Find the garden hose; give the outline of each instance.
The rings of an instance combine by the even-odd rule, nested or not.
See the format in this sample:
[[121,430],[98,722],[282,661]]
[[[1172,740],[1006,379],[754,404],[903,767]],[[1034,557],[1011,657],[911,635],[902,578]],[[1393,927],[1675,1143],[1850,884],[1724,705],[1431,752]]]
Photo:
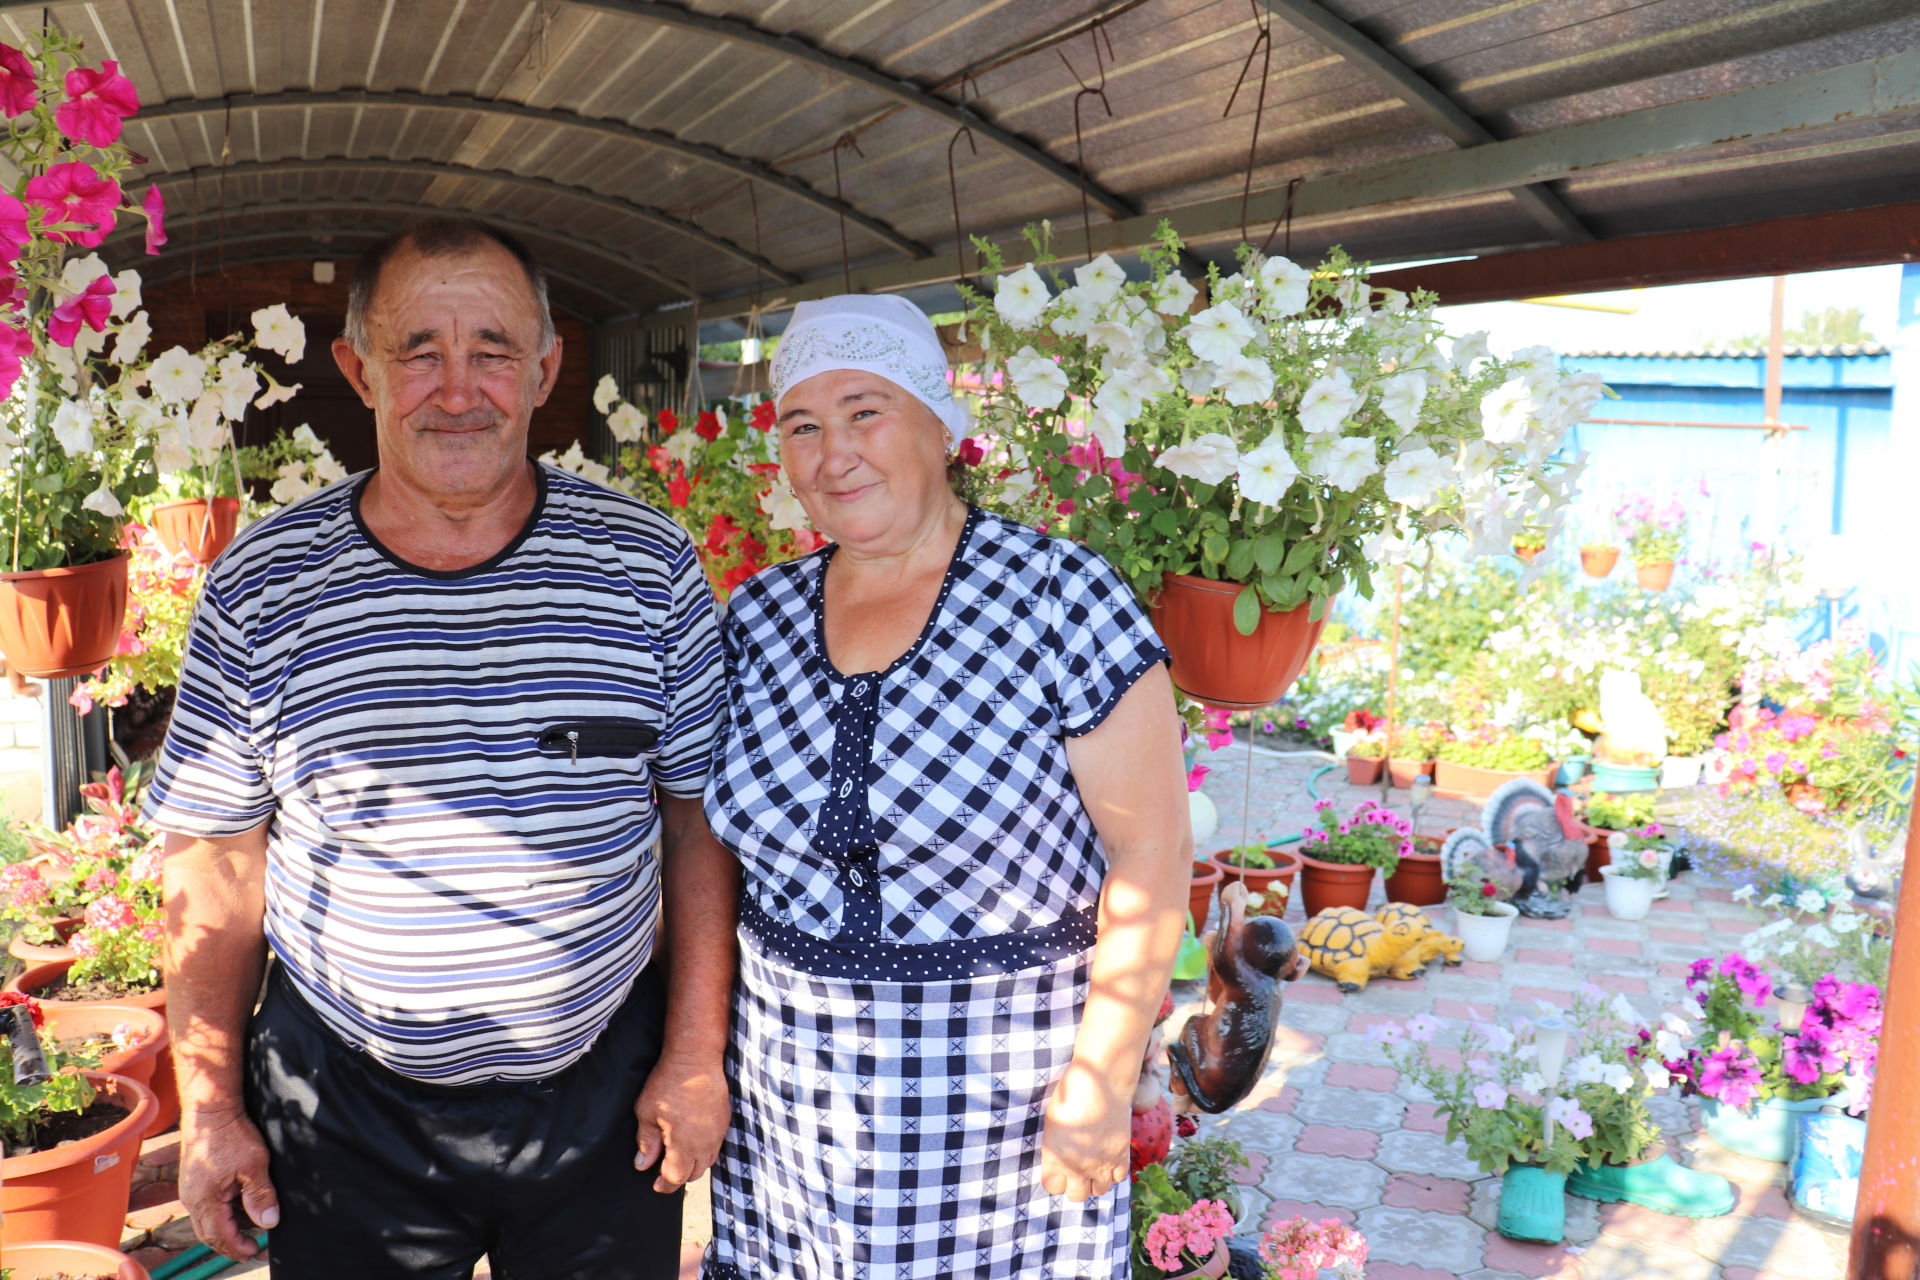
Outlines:
[[[235,1260],[217,1254],[206,1244],[196,1244],[172,1259],[150,1269],[151,1280],[205,1280],[237,1264]],[[254,1242],[263,1249],[268,1245],[268,1232],[261,1231],[253,1236]]]

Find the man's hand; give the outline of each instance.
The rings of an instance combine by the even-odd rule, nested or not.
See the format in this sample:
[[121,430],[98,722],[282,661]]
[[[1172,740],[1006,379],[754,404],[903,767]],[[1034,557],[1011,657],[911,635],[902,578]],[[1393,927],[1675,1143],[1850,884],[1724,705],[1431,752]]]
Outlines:
[[636,1168],[643,1171],[659,1162],[660,1168],[653,1190],[666,1195],[695,1180],[714,1163],[732,1118],[731,1101],[719,1058],[662,1058],[649,1076],[635,1107],[637,1134]]
[[192,1115],[182,1127],[180,1162],[180,1198],[189,1212],[197,1237],[220,1254],[236,1260],[246,1260],[260,1251],[251,1237],[257,1228],[271,1229],[280,1220],[276,1194],[268,1178],[268,1151],[257,1129],[241,1111]]
[[1055,1084],[1046,1106],[1041,1149],[1041,1184],[1047,1192],[1078,1202],[1098,1197],[1128,1177],[1131,1121],[1130,1096],[1102,1079],[1091,1066],[1075,1058]]

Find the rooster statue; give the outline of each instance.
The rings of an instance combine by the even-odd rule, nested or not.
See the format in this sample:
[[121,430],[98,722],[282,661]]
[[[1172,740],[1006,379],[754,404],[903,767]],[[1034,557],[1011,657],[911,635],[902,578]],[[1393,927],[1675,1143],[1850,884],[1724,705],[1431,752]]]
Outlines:
[[1587,852],[1587,832],[1575,814],[1571,797],[1563,792],[1557,796],[1531,779],[1516,779],[1504,784],[1486,800],[1480,829],[1460,828],[1450,835],[1441,848],[1442,872],[1450,880],[1467,868],[1483,875],[1525,916],[1550,919],[1564,918],[1571,910],[1569,892],[1583,879]]

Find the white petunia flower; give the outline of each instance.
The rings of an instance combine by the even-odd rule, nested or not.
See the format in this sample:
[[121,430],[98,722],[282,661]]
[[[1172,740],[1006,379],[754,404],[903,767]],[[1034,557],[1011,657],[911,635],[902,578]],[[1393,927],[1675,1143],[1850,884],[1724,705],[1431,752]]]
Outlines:
[[997,313],[1004,322],[1016,328],[1030,328],[1046,309],[1051,298],[1046,283],[1037,270],[1030,264],[1009,273],[1003,273],[996,282],[994,305]]
[[125,365],[139,358],[151,336],[151,323],[147,312],[142,310],[134,313],[131,319],[121,325],[116,335],[111,357],[115,364]]
[[1002,479],[999,495],[1000,501],[1011,506],[1026,500],[1038,486],[1037,482],[1031,472],[1019,471]]
[[1284,257],[1272,257],[1262,263],[1257,274],[1264,307],[1277,317],[1293,316],[1307,306],[1311,276],[1306,269]]
[[1750,903],[1756,895],[1756,888],[1754,884],[1748,883],[1733,891],[1730,896],[1734,901],[1742,903]]
[[1815,889],[1803,889],[1798,892],[1794,900],[1794,906],[1799,912],[1811,914],[1824,911],[1827,906],[1826,898]]
[[260,387],[258,372],[248,363],[245,354],[235,351],[222,358],[217,367],[218,376],[214,388],[219,394],[223,414],[229,421],[239,421],[244,418],[249,404]]
[[93,429],[95,419],[91,408],[82,402],[69,400],[61,402],[53,417],[50,429],[68,457],[80,457],[92,452],[95,444]]
[[1086,291],[1076,285],[1065,288],[1050,306],[1048,326],[1054,333],[1067,337],[1085,336],[1097,319],[1100,309]]
[[253,312],[250,318],[256,332],[255,346],[277,353],[290,364],[299,364],[303,359],[306,338],[304,324],[290,313],[285,304],[278,303]]
[[1178,273],[1171,273],[1151,288],[1152,308],[1164,316],[1186,315],[1198,293],[1192,283]]
[[1649,1088],[1655,1092],[1664,1091],[1672,1086],[1672,1076],[1663,1063],[1647,1058],[1641,1062],[1641,1071]]
[[1095,323],[1087,330],[1086,339],[1091,349],[1105,352],[1108,363],[1129,363],[1142,357],[1145,353],[1139,336],[1133,327],[1123,319],[1107,319]]
[[603,415],[610,413],[614,405],[620,399],[617,384],[611,374],[604,374],[596,384],[593,392],[592,401],[595,410]]
[[281,505],[288,505],[301,499],[316,491],[316,487],[306,479],[306,466],[300,462],[283,464],[278,471],[279,477],[269,491],[273,501]]
[[115,318],[125,317],[140,308],[142,302],[141,281],[137,269],[127,268],[114,275],[115,291],[110,310],[111,316]]
[[1218,365],[1215,384],[1229,404],[1240,406],[1262,403],[1271,395],[1274,384],[1273,370],[1266,360],[1237,355]]
[[149,384],[156,397],[166,404],[183,404],[198,398],[203,388],[207,371],[205,362],[179,346],[174,346],[163,353],[151,366]]
[[311,456],[323,450],[325,446],[308,423],[301,423],[291,434],[291,440]]
[[1813,945],[1824,948],[1836,948],[1839,944],[1839,938],[1825,924],[1815,923],[1806,928],[1802,936],[1804,941]]
[[1126,422],[1104,408],[1096,406],[1087,417],[1088,428],[1105,456],[1111,459],[1117,459],[1123,456],[1127,444],[1125,430]]
[[263,410],[291,399],[301,390],[303,384],[296,383],[286,386],[272,385],[253,402],[254,408]]
[[1126,282],[1125,272],[1109,254],[1103,253],[1091,262],[1075,269],[1074,274],[1076,285],[1097,309],[1103,310],[1113,302]]
[[1380,407],[1383,414],[1397,426],[1406,431],[1412,431],[1417,424],[1419,411],[1428,389],[1426,377],[1416,372],[1402,372],[1383,383]]
[[1220,364],[1240,354],[1255,337],[1254,329],[1244,314],[1230,303],[1219,303],[1196,314],[1180,332],[1197,358]]
[[1027,406],[1042,409],[1057,409],[1066,397],[1068,386],[1067,376],[1056,361],[1027,345],[1007,361],[1006,368],[1021,401]]
[[1608,1063],[1602,1071],[1601,1082],[1623,1096],[1634,1088],[1637,1082],[1634,1074],[1623,1065],[1616,1063]]
[[1287,448],[1282,434],[1276,432],[1262,445],[1240,456],[1238,473],[1240,494],[1248,501],[1277,507],[1301,472]]
[[610,433],[618,443],[634,443],[641,439],[647,425],[647,416],[632,405],[623,403],[607,417],[607,426]]
[[1482,432],[1485,441],[1496,444],[1516,444],[1522,442],[1533,428],[1531,392],[1523,380],[1515,378],[1487,393],[1481,400]]
[[83,508],[97,513],[110,519],[118,519],[125,514],[124,508],[103,479],[98,489],[91,493],[81,504]]
[[1622,1022],[1631,1024],[1639,1022],[1638,1015],[1623,994],[1615,993],[1608,1003],[1608,1008],[1615,1018]]
[[217,390],[209,389],[196,401],[186,420],[185,434],[189,447],[204,457],[225,447],[229,433],[224,423],[221,397]]
[[1219,433],[1206,433],[1192,441],[1172,447],[1162,452],[1156,460],[1156,464],[1175,474],[1192,478],[1209,485],[1217,485],[1234,475],[1239,463],[1238,449],[1231,438]]
[[59,293],[70,296],[76,296],[84,292],[93,281],[109,273],[106,263],[97,253],[90,253],[81,257],[67,260],[63,265],[59,283]]
[[759,507],[769,518],[771,528],[786,530],[800,530],[808,527],[805,509],[786,480],[784,469],[780,472],[775,484],[759,497]]
[[1526,381],[1531,388],[1550,389],[1555,379],[1558,368],[1558,357],[1551,349],[1542,344],[1519,349],[1509,358],[1514,366],[1510,375]]
[[154,464],[156,471],[165,474],[185,470],[193,466],[193,458],[180,429],[169,424],[160,428],[154,433]]
[[682,427],[669,436],[664,446],[669,457],[680,463],[683,469],[689,471],[693,470],[693,459],[702,450],[703,442],[695,431],[687,427]]
[[1327,435],[1337,433],[1350,412],[1360,399],[1346,370],[1340,369],[1314,380],[1302,395],[1298,410],[1299,419],[1304,430],[1311,435]]
[[1218,368],[1212,364],[1204,361],[1197,361],[1182,371],[1180,379],[1180,387],[1191,396],[1204,396],[1209,394],[1218,384]]
[[[323,447],[318,456],[312,459],[310,465],[316,477],[326,484],[336,483],[347,478],[348,473],[344,467]],[[606,475],[605,467],[600,467],[601,475]]]
[[1399,452],[1384,468],[1384,485],[1388,498],[1404,506],[1417,508],[1426,506],[1437,491],[1449,485],[1453,479],[1452,468],[1430,449],[1423,447]]
[[1489,335],[1487,331],[1478,331],[1454,338],[1450,353],[1451,362],[1456,370],[1465,371],[1477,360],[1490,358]]
[[1350,492],[1379,470],[1375,441],[1367,437],[1346,437],[1316,442],[1310,451],[1307,472],[1336,488]]

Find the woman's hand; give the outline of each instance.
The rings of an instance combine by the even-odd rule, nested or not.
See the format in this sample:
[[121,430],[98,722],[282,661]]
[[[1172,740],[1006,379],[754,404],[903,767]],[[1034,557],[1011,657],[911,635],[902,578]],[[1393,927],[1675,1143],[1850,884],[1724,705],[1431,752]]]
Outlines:
[[1071,1060],[1051,1092],[1045,1112],[1041,1151],[1041,1184],[1046,1191],[1078,1202],[1101,1196],[1130,1175],[1131,1083],[1123,1091],[1088,1064],[1078,1058]]

